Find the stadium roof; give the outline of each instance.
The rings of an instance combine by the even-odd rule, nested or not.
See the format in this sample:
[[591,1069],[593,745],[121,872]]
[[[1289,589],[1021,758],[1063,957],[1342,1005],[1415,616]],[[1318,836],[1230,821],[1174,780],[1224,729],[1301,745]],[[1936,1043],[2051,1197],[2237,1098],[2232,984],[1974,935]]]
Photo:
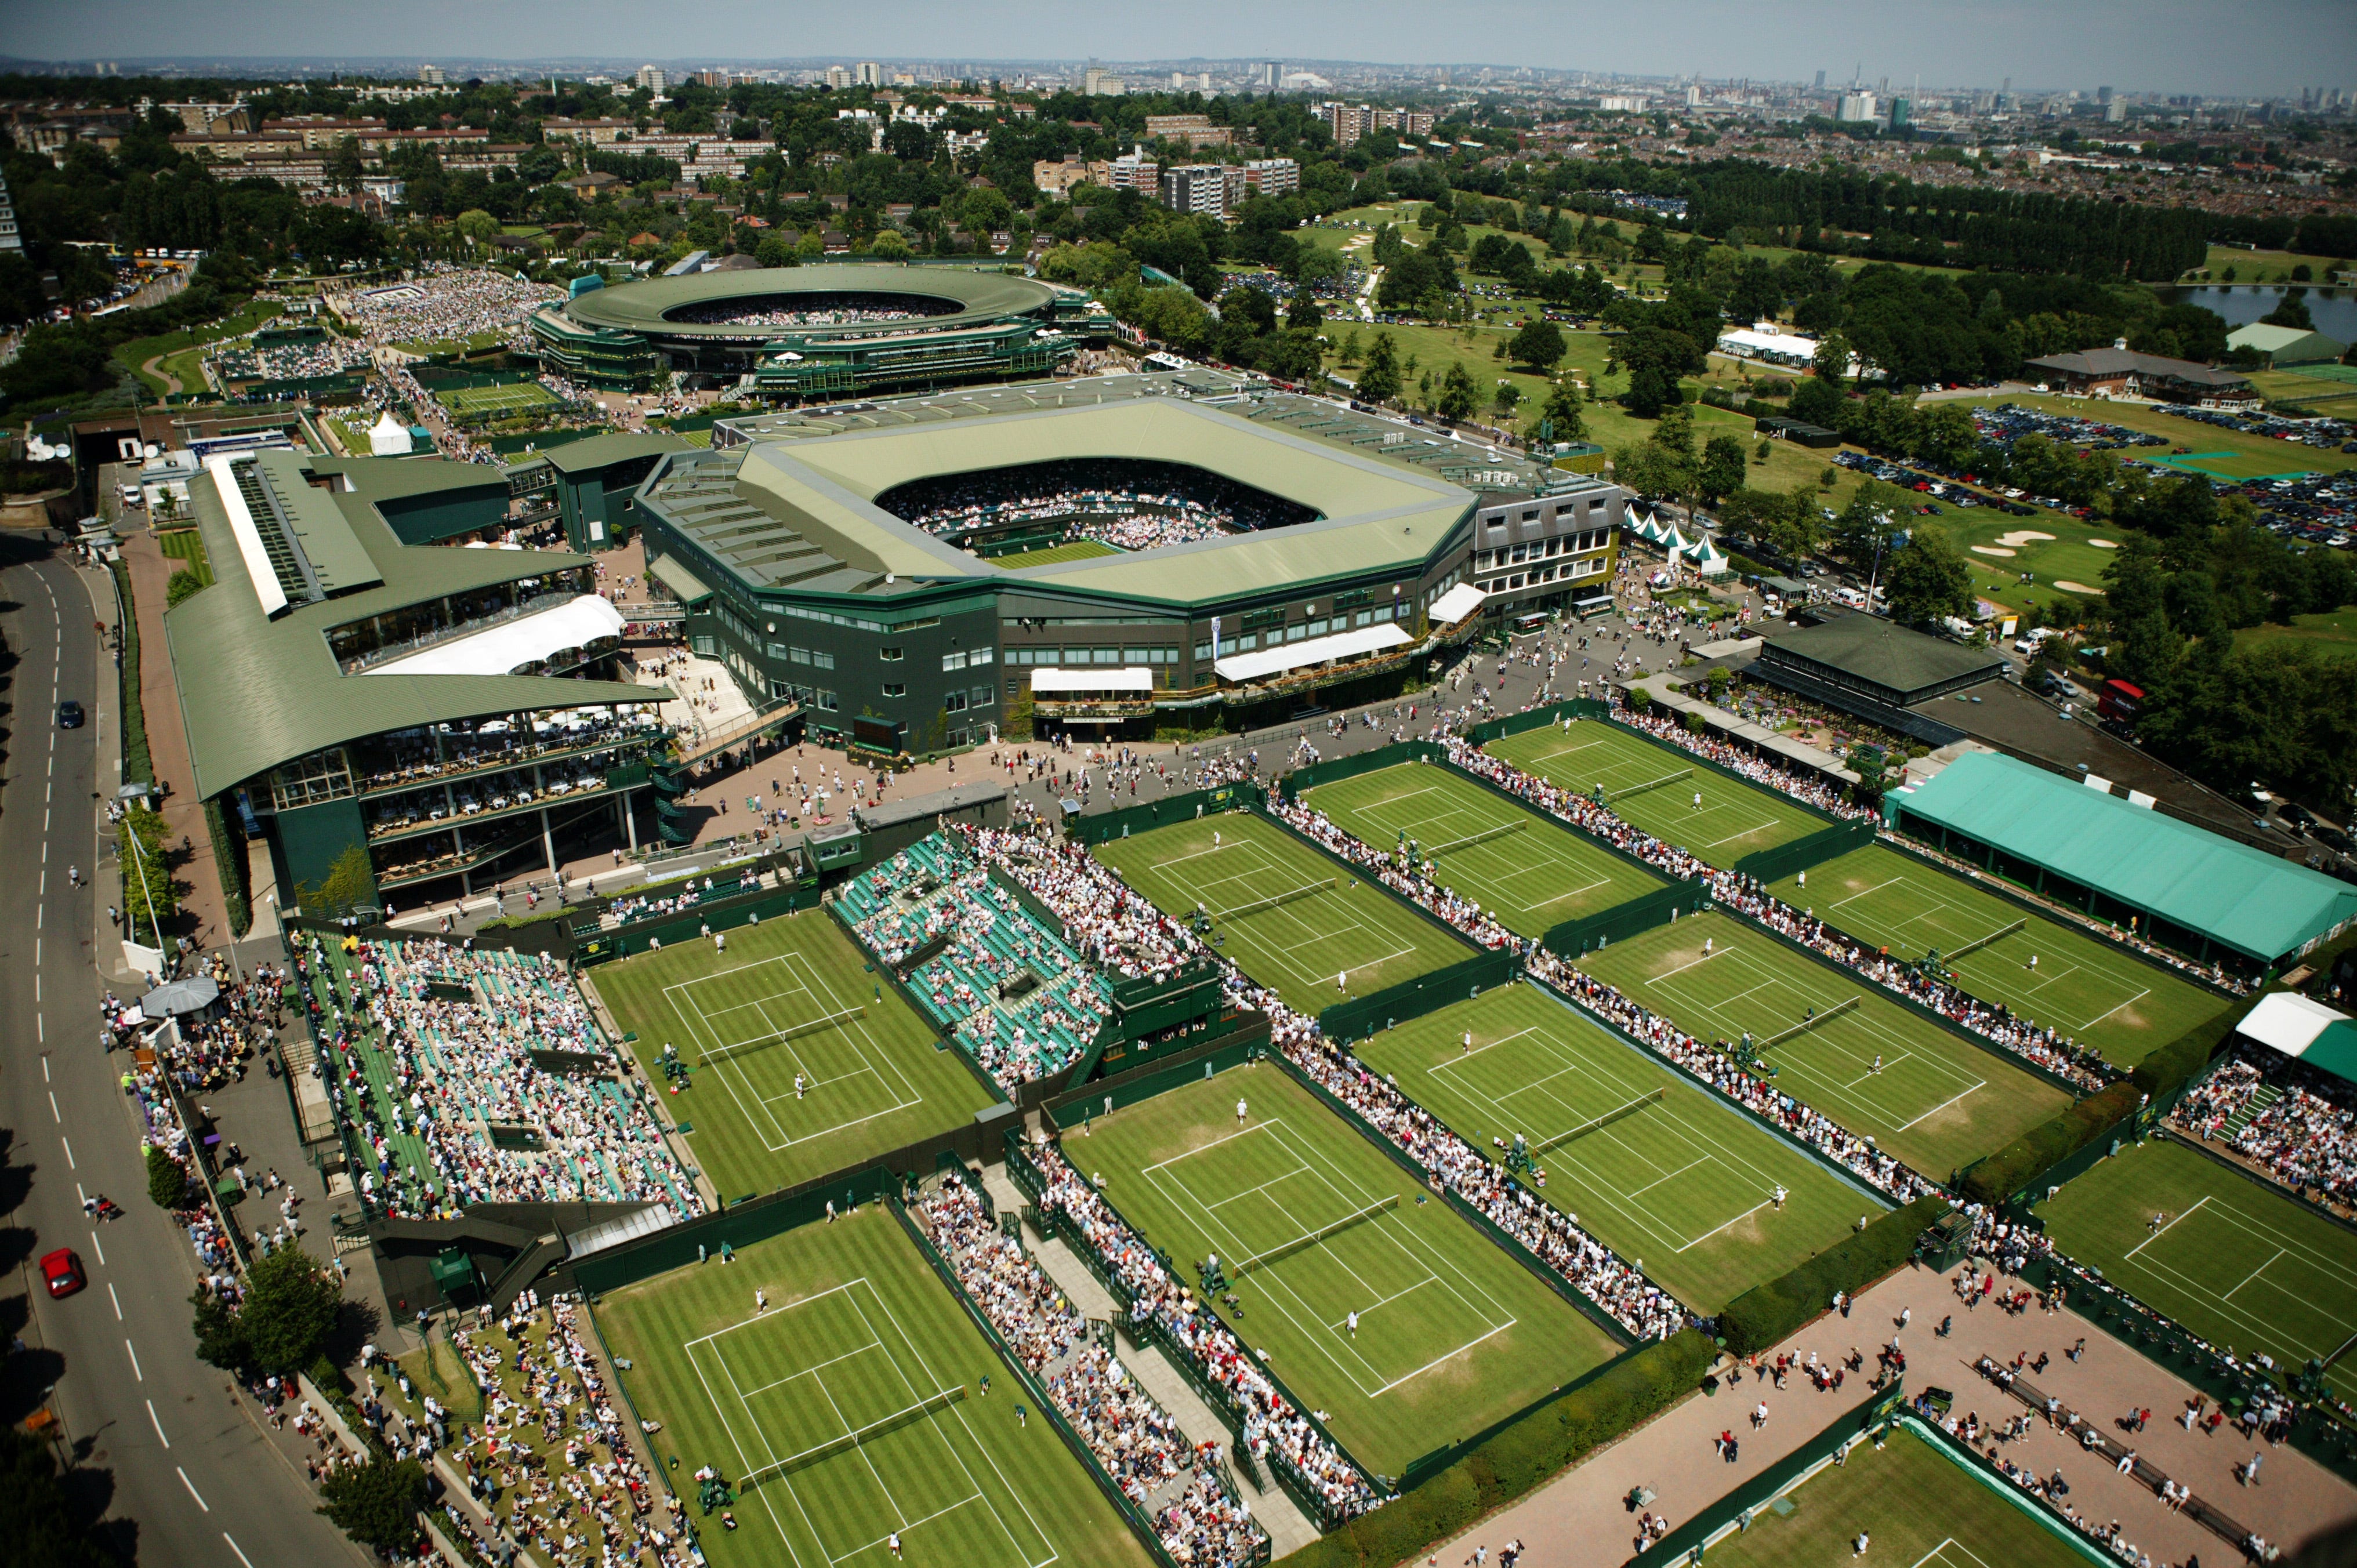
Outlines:
[[633,457],[691,449],[688,442],[670,431],[650,431],[641,433],[608,432],[546,447],[531,455],[565,475],[585,472]]
[[1785,665],[1894,706],[1907,706],[1942,693],[1996,678],[2005,667],[2002,656],[1992,650],[1969,648],[1910,629],[1873,615],[1839,615],[1818,625],[1779,633],[1764,640],[1759,659],[1767,665]]
[[[592,290],[562,304],[562,314],[583,327],[660,336],[675,335],[762,341],[780,335],[777,326],[685,323],[666,319],[668,313],[685,307],[730,300],[796,294],[899,294],[940,302],[954,308],[913,323],[845,323],[843,331],[865,336],[913,325],[931,329],[977,326],[1044,310],[1059,297],[1058,291],[1045,284],[1020,277],[954,268],[913,267],[866,263],[714,272],[632,282]],[[801,335],[828,329],[823,326],[793,328]]]
[[2263,963],[2273,961],[2330,934],[2357,917],[2357,887],[1998,753],[1969,753],[1908,793],[1893,797],[1899,810],[2037,865]]
[[791,586],[851,592],[878,585],[887,574],[914,580],[1000,580],[1017,577],[873,505],[874,497],[912,479],[1063,459],[1146,458],[1193,466],[1323,512],[1319,521],[1141,552],[1023,568],[1022,582],[1185,603],[1392,568],[1411,575],[1474,505],[1474,492],[1428,475],[1179,399],[1148,398],[770,442],[676,462],[658,480],[651,499],[674,524],[755,588]]
[[[298,483],[299,489],[333,506],[380,579],[367,587],[290,607],[271,619],[235,541],[219,490],[210,478],[190,484],[189,495],[217,582],[166,613],[165,628],[199,798],[208,798],[311,752],[389,730],[549,707],[656,700],[669,693],[634,684],[501,675],[346,676],[324,635],[331,628],[404,607],[587,564],[588,557],[560,552],[519,552],[402,545],[374,504],[395,489],[411,494],[420,467],[497,474],[474,465],[388,458],[337,462],[355,489],[330,492]],[[296,467],[312,466],[295,454],[277,459]]]

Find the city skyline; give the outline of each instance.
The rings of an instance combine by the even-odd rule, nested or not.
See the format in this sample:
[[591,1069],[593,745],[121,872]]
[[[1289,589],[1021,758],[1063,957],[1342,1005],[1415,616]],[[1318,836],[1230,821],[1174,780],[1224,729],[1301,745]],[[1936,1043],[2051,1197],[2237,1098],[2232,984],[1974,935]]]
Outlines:
[[[2127,94],[2284,98],[2308,88],[2357,87],[2357,32],[2333,0],[2276,0],[2228,14],[2185,0],[2091,0],[2064,13],[2019,0],[1965,5],[1908,2],[1865,9],[1805,0],[1772,4],[1690,0],[1642,11],[1583,3],[1549,7],[1495,0],[1449,7],[1444,43],[1460,60],[1434,59],[1435,13],[1392,0],[1265,7],[1216,0],[1180,12],[1120,13],[1064,3],[992,8],[912,0],[896,11],[891,38],[924,38],[924,56],[888,56],[867,13],[713,0],[689,35],[673,14],[603,0],[490,9],[449,0],[416,0],[396,41],[443,44],[443,58],[491,64],[576,61],[612,67],[626,58],[713,64],[891,58],[906,64],[1059,65],[1095,57],[1112,66],[1276,59],[1370,69],[1526,70],[1786,82],[1914,81],[1946,89],[1994,87],[2010,78],[2026,91],[2090,90],[2102,83]],[[198,11],[145,0],[111,7],[104,37],[93,37],[84,11],[12,6],[9,52],[29,63],[114,61],[124,72],[289,61],[371,73],[436,56],[390,52],[381,14],[270,0],[232,0]],[[136,55],[108,47],[136,40]],[[682,48],[693,35],[709,47]]]

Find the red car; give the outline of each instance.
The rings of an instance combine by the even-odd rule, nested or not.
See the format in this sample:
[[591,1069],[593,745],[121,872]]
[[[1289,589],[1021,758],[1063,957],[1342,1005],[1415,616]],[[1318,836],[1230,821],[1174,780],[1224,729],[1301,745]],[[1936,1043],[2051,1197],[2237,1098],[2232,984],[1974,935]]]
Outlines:
[[49,1294],[54,1298],[68,1296],[83,1289],[87,1283],[78,1256],[70,1249],[58,1249],[40,1259],[40,1267]]

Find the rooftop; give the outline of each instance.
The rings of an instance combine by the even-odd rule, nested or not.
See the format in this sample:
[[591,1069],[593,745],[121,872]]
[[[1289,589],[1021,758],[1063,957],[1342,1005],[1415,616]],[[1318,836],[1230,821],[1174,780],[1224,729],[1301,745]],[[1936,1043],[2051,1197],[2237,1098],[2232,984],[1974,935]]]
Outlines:
[[670,312],[726,301],[794,295],[902,295],[949,306],[946,313],[924,317],[920,323],[846,323],[839,329],[857,335],[919,325],[928,329],[976,326],[1046,309],[1059,295],[1049,285],[1002,274],[947,268],[847,263],[840,264],[714,272],[632,282],[590,290],[563,304],[562,314],[587,328],[762,341],[780,335],[781,328],[763,325],[686,323],[668,319]]
[[1770,662],[1807,661],[1890,690],[1908,701],[1916,693],[1958,682],[1996,678],[2006,666],[2002,655],[1993,650],[1970,648],[1910,629],[1873,615],[1838,615],[1815,626],[1774,632],[1762,646],[1760,658]]
[[2236,371],[2214,369],[2201,363],[2116,348],[2103,348],[2027,360],[2029,366],[2090,377],[2133,376],[2173,380],[2197,385],[2233,387],[2246,385],[2247,378]]

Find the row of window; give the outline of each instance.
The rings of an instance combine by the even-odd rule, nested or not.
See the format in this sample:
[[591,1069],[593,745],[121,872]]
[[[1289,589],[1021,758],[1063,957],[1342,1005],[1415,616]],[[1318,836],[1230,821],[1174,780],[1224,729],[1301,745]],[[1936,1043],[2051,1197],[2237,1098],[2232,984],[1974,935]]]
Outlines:
[[1603,534],[1560,536],[1517,545],[1477,552],[1472,556],[1474,570],[1487,570],[1579,553],[1601,546]]
[[[945,692],[943,699],[943,707],[952,713],[966,711],[970,706],[979,708],[991,706],[995,701],[994,688],[986,683],[963,691],[954,689]],[[908,693],[906,682],[883,682],[880,694],[887,699],[905,699]],[[821,705],[832,708],[833,693],[820,693],[829,700]]]
[[1583,577],[1601,575],[1604,567],[1602,558],[1568,562],[1557,566],[1546,566],[1534,571],[1480,581],[1475,585],[1485,593],[1495,595],[1558,581],[1569,582]]
[[1009,648],[1007,663],[1011,666],[1074,666],[1095,665],[1171,664],[1178,662],[1178,650],[1176,647],[1139,648],[1100,647],[1096,648],[1069,647],[1060,649],[1045,647],[1031,649]]

